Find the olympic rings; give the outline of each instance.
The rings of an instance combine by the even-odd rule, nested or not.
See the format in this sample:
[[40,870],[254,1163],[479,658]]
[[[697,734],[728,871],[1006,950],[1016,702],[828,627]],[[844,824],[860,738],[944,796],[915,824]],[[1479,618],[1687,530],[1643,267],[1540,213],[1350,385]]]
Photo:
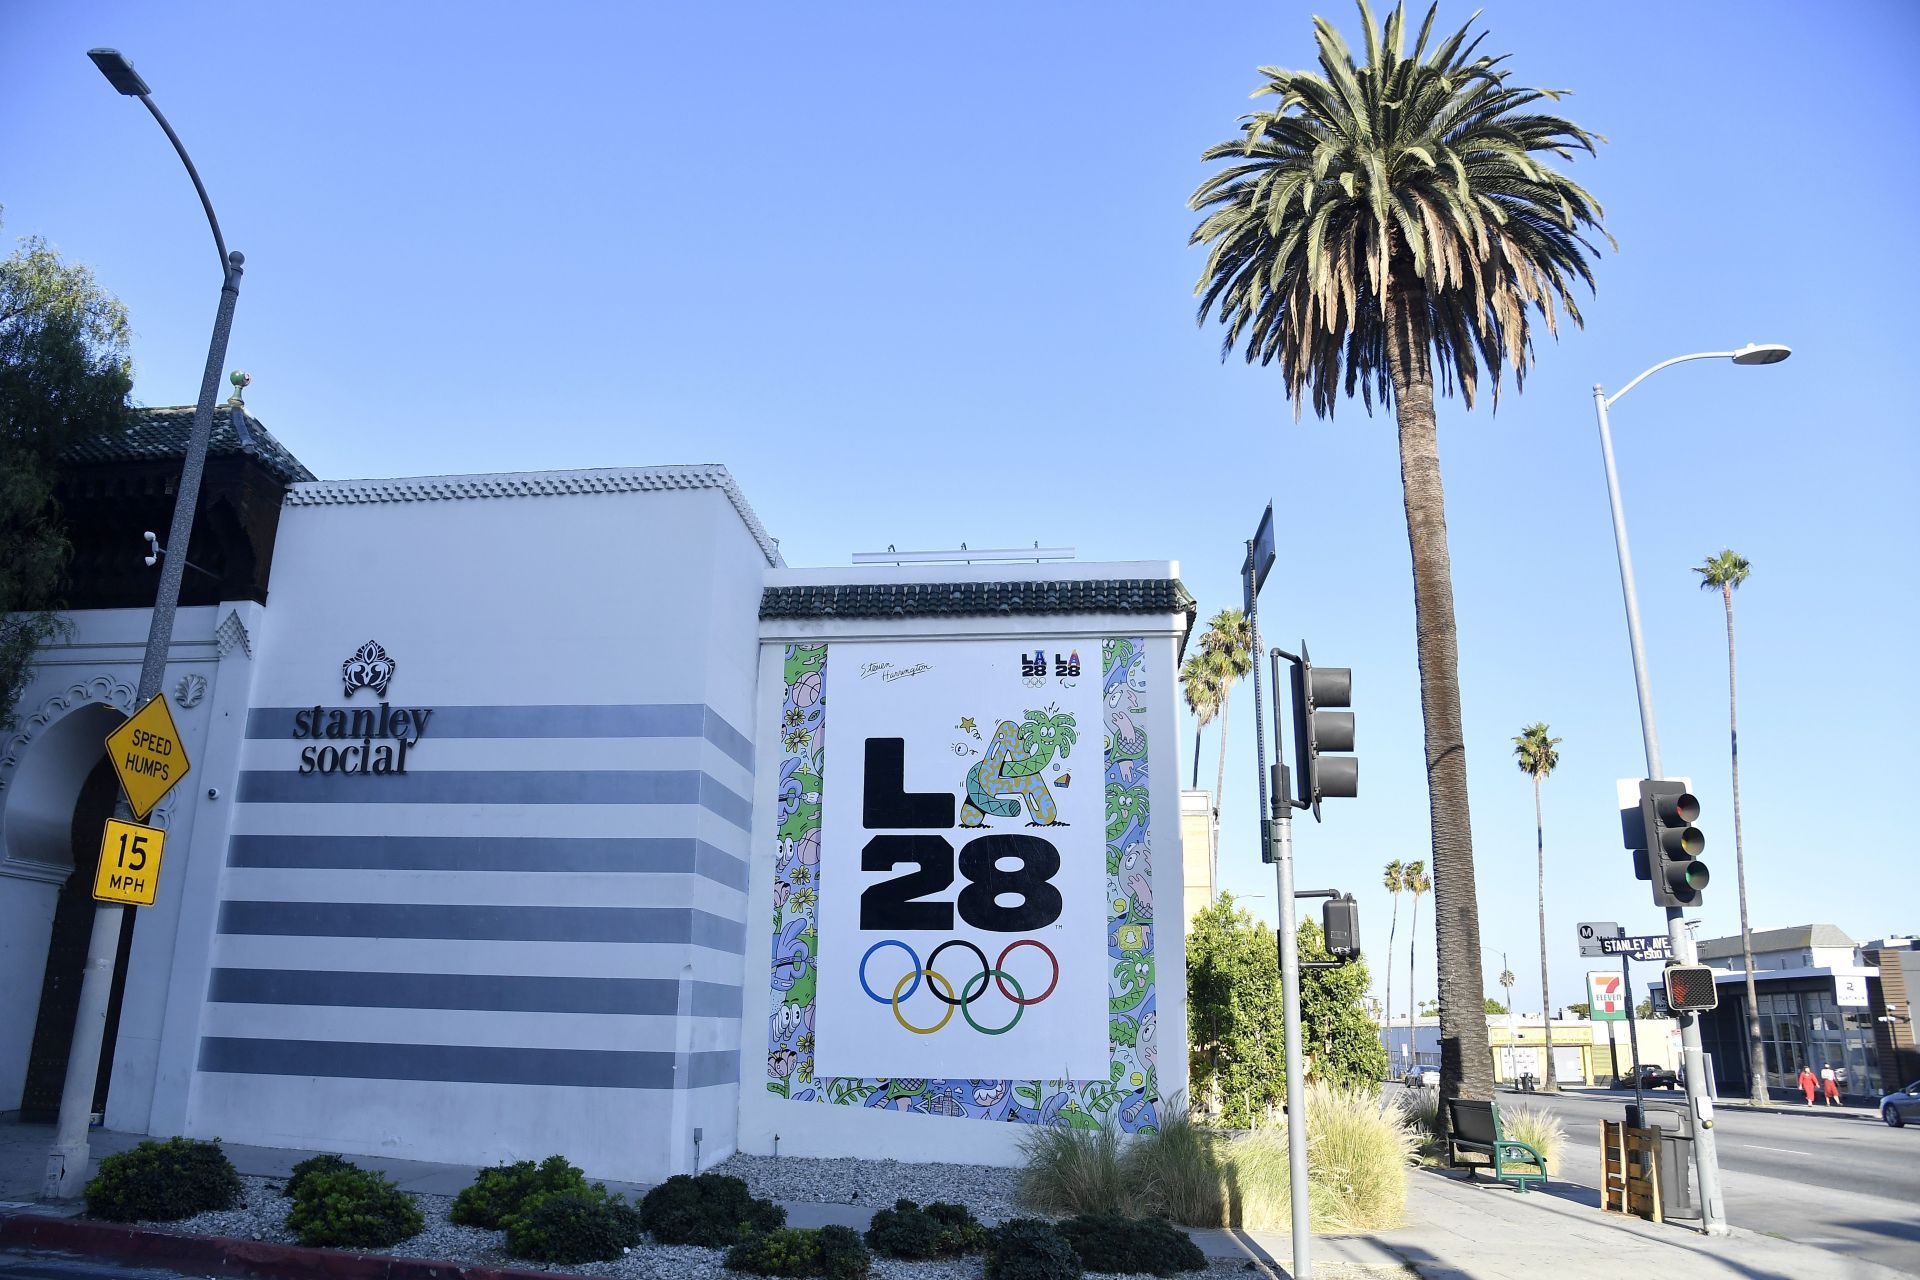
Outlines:
[[958,1001],[948,1001],[948,1007],[939,1020],[930,1027],[922,1028],[909,1023],[900,1012],[899,1005],[902,990],[911,979],[917,987],[920,974],[925,973],[931,991],[936,982],[952,993],[952,986],[944,976],[931,970],[918,969],[904,976],[895,984],[891,1006],[896,1019],[907,1031],[920,1035],[928,1035],[940,1031],[950,1020]]
[[1004,1034],[1018,1024],[1024,1013],[1025,1005],[1039,1001],[1028,1001],[1023,998],[1009,997],[1015,1005],[1015,1013],[1009,1022],[998,1028],[983,1027],[971,1017],[970,1005],[974,982],[978,981],[981,989],[980,994],[984,994],[989,977],[998,983],[1013,982],[1016,991],[1023,997],[1024,993],[1017,980],[1002,970],[996,969],[977,975],[963,987],[960,1007],[963,1017],[974,1030],[983,1034],[992,1035]]
[[[876,1002],[888,1006],[901,1027],[916,1035],[930,1035],[943,1029],[951,1020],[955,1008],[959,1009],[968,1025],[981,1034],[1001,1036],[1020,1023],[1026,1007],[1046,1001],[1056,990],[1061,974],[1058,957],[1042,942],[1029,938],[1016,939],[1006,945],[993,965],[988,963],[985,952],[971,940],[955,938],[939,943],[923,965],[916,950],[904,940],[889,938],[873,943],[862,956],[858,977],[864,992]],[[1053,974],[1046,988],[1034,997],[1026,997],[1023,984],[1004,967],[1012,953],[1023,946],[1040,950],[1053,965]],[[870,986],[867,969],[873,954],[886,947],[898,948],[905,953],[913,966],[896,981],[890,997],[883,997]],[[929,1026],[916,1026],[903,1015],[901,1005],[916,994],[923,978],[935,998],[948,1007],[938,1021]],[[947,949],[958,946],[972,952],[982,967],[962,984],[957,994],[951,980],[933,966]],[[974,1019],[970,1006],[986,994],[991,985],[1016,1007],[1012,1019],[999,1027],[985,1026]]]
[[[1053,966],[1053,978],[1041,994],[1031,999],[1020,998],[1006,992],[1006,982],[1013,981],[1016,990],[1022,998],[1025,993],[1018,982],[1004,975],[995,979],[1002,995],[1020,1006],[1042,1003],[1052,994],[1060,978],[1060,969],[1058,958],[1042,943],[1034,939],[1016,939],[1002,951],[994,967],[996,973],[1004,969],[1008,956],[1015,950],[1024,946],[1036,948],[1046,955]],[[965,989],[971,989],[970,980]]]
[[[942,943],[928,956],[925,966],[926,971],[931,972],[937,964],[939,956],[948,948],[956,946],[963,947],[971,951],[978,959],[983,972],[990,971],[991,967],[982,949],[972,942],[964,939],[954,938]],[[960,1006],[965,1002],[940,995],[937,990],[932,993],[951,1008]],[[962,989],[971,987],[971,979]]]

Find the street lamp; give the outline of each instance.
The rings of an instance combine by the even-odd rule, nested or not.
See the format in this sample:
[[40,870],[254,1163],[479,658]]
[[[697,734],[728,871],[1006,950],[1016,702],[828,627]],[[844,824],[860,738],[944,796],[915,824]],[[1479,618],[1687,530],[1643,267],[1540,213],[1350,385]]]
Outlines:
[[[149,96],[149,87],[117,50],[99,48],[87,54],[117,92],[139,98],[160,125],[183,162],[204,207],[219,258],[222,286],[209,352],[177,491],[167,545],[172,552],[163,557],[134,707],[143,706],[161,691],[200,485],[211,434],[213,408],[244,264],[243,254],[228,251],[207,192],[181,141]],[[88,1131],[123,913],[119,904],[101,904],[96,908],[63,1089],[55,1142],[50,1150],[43,1191],[47,1198],[66,1199],[78,1194],[85,1181],[88,1161]],[[130,822],[133,814],[123,793],[117,802],[115,816]]]
[[[1646,759],[1647,777],[1658,780],[1663,777],[1637,602],[1607,409],[1649,376],[1673,365],[1696,360],[1725,358],[1742,367],[1777,364],[1792,355],[1786,344],[1750,344],[1737,350],[1693,353],[1665,360],[1643,371],[1610,397],[1597,382],[1593,390],[1616,545]],[[1695,1148],[1699,1171],[1704,1231],[1710,1235],[1728,1235],[1697,1017],[1681,1018],[1685,1077],[1691,1110],[1696,1119]],[[1668,907],[1669,940],[1675,960],[1694,964],[1697,952],[1680,907]]]

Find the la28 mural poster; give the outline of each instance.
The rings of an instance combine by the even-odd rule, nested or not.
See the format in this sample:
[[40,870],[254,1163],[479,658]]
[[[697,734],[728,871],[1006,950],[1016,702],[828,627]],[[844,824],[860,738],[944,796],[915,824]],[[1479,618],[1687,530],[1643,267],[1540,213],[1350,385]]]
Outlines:
[[1106,869],[1100,652],[1000,641],[836,645],[832,702],[825,729],[828,784],[822,790],[820,932],[822,940],[816,1014],[816,1070],[822,1075],[859,1077],[1084,1078],[1107,1075]]

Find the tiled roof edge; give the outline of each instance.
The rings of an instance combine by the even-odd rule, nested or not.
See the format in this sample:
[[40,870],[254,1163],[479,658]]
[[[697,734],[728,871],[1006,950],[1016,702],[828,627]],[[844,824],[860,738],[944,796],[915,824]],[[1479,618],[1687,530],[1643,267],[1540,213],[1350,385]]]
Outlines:
[[1016,580],[980,582],[927,582],[776,586],[764,590],[759,614],[762,620],[828,619],[1094,613],[1184,613],[1192,618],[1196,604],[1179,579]]

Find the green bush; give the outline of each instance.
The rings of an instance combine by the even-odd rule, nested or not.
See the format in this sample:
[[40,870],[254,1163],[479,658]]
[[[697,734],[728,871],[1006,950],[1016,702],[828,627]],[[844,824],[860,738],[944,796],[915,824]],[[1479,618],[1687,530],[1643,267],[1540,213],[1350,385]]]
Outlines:
[[986,1246],[985,1273],[987,1280],[1081,1280],[1083,1268],[1078,1255],[1063,1235],[1050,1223],[1032,1219],[1010,1219],[991,1229]]
[[419,1233],[424,1225],[422,1214],[412,1200],[382,1174],[350,1167],[342,1169],[313,1172],[305,1179],[285,1222],[303,1245],[367,1248],[388,1247]]
[[494,1230],[505,1228],[507,1219],[521,1210],[527,1200],[535,1195],[565,1192],[586,1192],[587,1184],[584,1173],[557,1153],[537,1165],[529,1160],[482,1170],[473,1183],[459,1193],[449,1211],[449,1219],[454,1223]]
[[207,1210],[231,1208],[240,1202],[242,1188],[237,1173],[217,1142],[175,1138],[164,1141],[146,1140],[132,1149],[103,1158],[99,1171],[84,1190],[89,1215],[117,1221],[171,1221],[190,1217]]
[[888,1257],[916,1260],[955,1256],[980,1250],[984,1245],[986,1230],[965,1206],[943,1202],[931,1202],[923,1208],[908,1199],[899,1199],[893,1208],[876,1211],[865,1237],[866,1244],[874,1251]]
[[1178,1223],[1213,1226],[1226,1222],[1226,1188],[1220,1151],[1226,1139],[1193,1123],[1178,1097],[1166,1106],[1157,1130],[1135,1136],[1125,1154],[1125,1172],[1145,1207]]
[[[1398,1226],[1404,1213],[1407,1171],[1419,1139],[1398,1108],[1381,1106],[1373,1092],[1335,1090],[1317,1084],[1307,1089],[1309,1206],[1313,1231],[1373,1231]],[[1223,1157],[1230,1194],[1228,1222],[1192,1225],[1230,1225],[1253,1229],[1286,1229],[1289,1222],[1290,1183],[1285,1123],[1257,1129],[1224,1145]]]
[[1206,1265],[1206,1258],[1188,1235],[1159,1218],[1129,1218],[1116,1215],[1082,1215],[1059,1222],[1057,1229],[1074,1249],[1084,1267],[1095,1272],[1126,1273],[1147,1273],[1166,1278],[1178,1272],[1202,1270]]
[[506,1218],[507,1250],[516,1256],[542,1262],[568,1264],[619,1259],[626,1248],[641,1243],[642,1231],[639,1212],[620,1195],[608,1193],[603,1185],[597,1183],[583,1191],[569,1190],[537,1193],[527,1199],[520,1211]]
[[338,1155],[321,1154],[299,1162],[293,1168],[289,1179],[283,1190],[283,1196],[290,1198],[298,1196],[306,1181],[316,1174],[359,1168]]
[[1565,1130],[1559,1118],[1553,1112],[1522,1105],[1509,1106],[1501,1105],[1499,1113],[1503,1135],[1508,1139],[1527,1143],[1541,1153],[1549,1175],[1558,1175],[1561,1155],[1565,1142]]
[[1139,1189],[1123,1166],[1120,1134],[1113,1124],[1086,1131],[1065,1126],[1033,1126],[1019,1138],[1026,1164],[1015,1182],[1019,1199],[1041,1210],[1063,1213],[1130,1213],[1140,1209]]
[[743,1179],[706,1172],[697,1176],[675,1175],[648,1191],[638,1206],[643,1227],[659,1242],[669,1244],[693,1244],[722,1249],[756,1234],[769,1233],[785,1225],[785,1210],[771,1201],[752,1197]]
[[827,1280],[867,1280],[871,1265],[871,1255],[856,1233],[844,1226],[827,1226],[816,1229],[778,1228],[749,1236],[729,1249],[725,1262],[727,1269],[781,1277],[823,1277]]

